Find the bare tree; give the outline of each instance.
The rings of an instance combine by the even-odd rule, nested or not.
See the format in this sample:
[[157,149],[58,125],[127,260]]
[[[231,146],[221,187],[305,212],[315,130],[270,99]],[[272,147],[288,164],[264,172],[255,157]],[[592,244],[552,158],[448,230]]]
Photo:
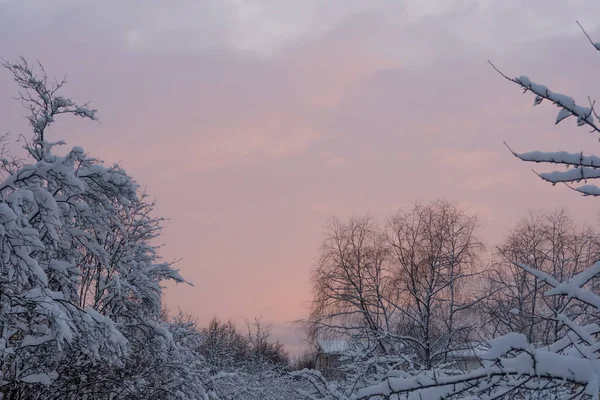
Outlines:
[[468,314],[478,301],[473,295],[472,278],[478,273],[479,257],[485,247],[476,235],[477,219],[462,212],[455,206],[443,199],[429,204],[418,203],[408,212],[400,211],[389,220],[386,237],[391,249],[391,271],[394,291],[398,294],[393,303],[398,314],[396,330],[404,342],[412,348],[420,364],[427,369],[433,368],[435,362],[445,361],[449,351],[467,346],[468,337],[474,321]]
[[413,360],[428,370],[436,363],[445,361],[447,352],[467,345],[467,334],[474,321],[468,316],[477,300],[470,293],[475,292],[469,285],[469,279],[476,275],[479,256],[484,247],[476,235],[477,219],[467,215],[447,201],[440,200],[430,204],[417,204],[409,211],[400,211],[389,220],[385,230],[380,229],[369,217],[353,218],[345,225],[333,219],[322,247],[320,263],[313,276],[315,297],[309,320],[312,337],[327,334],[349,338],[364,348],[384,355],[401,354],[414,356]]
[[561,281],[572,277],[600,258],[600,236],[590,227],[576,224],[563,209],[547,214],[531,214],[520,222],[494,254],[491,271],[488,275],[488,291],[489,295],[482,306],[487,317],[484,324],[487,329],[488,337],[515,332],[524,334],[531,343],[548,344],[557,340],[562,334],[563,326],[556,320],[559,314],[567,313],[573,318],[572,313],[580,313],[581,310],[572,307],[573,303],[562,297],[547,297],[543,295],[549,286],[517,265],[524,264],[547,273]]
[[248,357],[251,362],[255,364],[267,364],[287,368],[290,363],[289,356],[285,350],[283,345],[280,341],[273,338],[272,331],[272,325],[263,323],[258,317],[252,321],[246,320],[246,325],[247,331],[245,339],[248,347]]
[[389,275],[385,269],[389,252],[380,230],[370,217],[352,218],[346,225],[335,219],[328,226],[326,237],[321,248],[321,255],[318,266],[313,275],[313,284],[314,298],[308,323],[310,335],[313,340],[326,336],[342,337],[357,341],[368,346],[372,344],[384,353],[389,350],[384,341],[385,333],[390,331],[393,310],[386,295]]

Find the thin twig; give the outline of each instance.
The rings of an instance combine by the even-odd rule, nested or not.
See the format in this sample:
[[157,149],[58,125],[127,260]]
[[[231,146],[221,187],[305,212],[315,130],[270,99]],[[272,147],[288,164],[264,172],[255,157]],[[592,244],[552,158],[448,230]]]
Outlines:
[[576,22],[578,26],[579,26],[583,33],[592,45],[596,50],[600,51],[600,48],[596,46],[596,45],[591,38],[587,33],[580,23],[577,20]]

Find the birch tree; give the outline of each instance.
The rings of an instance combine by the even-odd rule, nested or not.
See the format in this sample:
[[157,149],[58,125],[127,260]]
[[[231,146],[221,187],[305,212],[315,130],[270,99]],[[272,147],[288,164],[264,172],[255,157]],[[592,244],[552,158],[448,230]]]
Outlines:
[[548,288],[546,284],[516,265],[522,263],[549,274],[558,280],[565,280],[575,275],[600,258],[600,237],[597,232],[588,226],[576,224],[563,209],[547,214],[532,213],[521,221],[497,249],[488,278],[488,296],[483,307],[486,317],[484,325],[489,337],[515,332],[524,334],[529,342],[546,345],[558,340],[564,327],[557,322],[557,316],[562,313],[579,313],[578,308],[564,298],[558,297],[547,297],[543,294]]
[[477,219],[462,212],[455,206],[443,199],[429,204],[418,203],[408,212],[400,211],[389,220],[386,237],[391,249],[391,271],[393,279],[393,290],[398,294],[394,303],[397,314],[397,332],[406,345],[413,349],[414,360],[430,370],[435,364],[446,360],[448,352],[469,347],[469,334],[473,329],[475,321],[469,315],[478,301],[471,279],[479,273],[481,251],[485,250],[482,242],[476,235]]
[[477,221],[446,201],[440,200],[429,204],[416,204],[411,210],[398,212],[389,220],[385,229],[381,229],[369,218],[352,218],[346,225],[334,220],[322,248],[321,261],[313,276],[315,298],[309,322],[314,334],[330,333],[359,343],[362,348],[384,355],[410,355],[411,361],[427,369],[446,360],[447,352],[467,345],[467,334],[473,323],[468,314],[477,301],[468,282],[476,273],[483,245],[476,235]]
[[340,337],[367,347],[375,347],[384,354],[390,350],[385,341],[386,332],[390,332],[393,309],[387,295],[389,274],[386,268],[389,252],[380,230],[370,216],[361,218],[352,218],[345,224],[336,219],[332,220],[327,230],[327,235],[322,245],[319,263],[313,275],[313,286],[314,298],[308,323],[310,335],[314,341],[324,337]]

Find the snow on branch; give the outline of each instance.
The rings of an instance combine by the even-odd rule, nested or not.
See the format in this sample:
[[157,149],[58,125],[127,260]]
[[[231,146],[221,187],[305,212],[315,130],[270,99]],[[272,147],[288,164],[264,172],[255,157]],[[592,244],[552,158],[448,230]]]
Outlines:
[[600,168],[600,157],[592,155],[590,156],[584,156],[583,153],[571,153],[563,151],[550,152],[534,151],[522,153],[518,153],[512,150],[505,141],[505,144],[513,155],[523,161],[539,163],[552,163],[570,166],[596,168]]
[[590,107],[586,107],[576,104],[575,100],[569,96],[551,91],[547,86],[532,82],[527,76],[522,76],[514,78],[510,78],[502,72],[492,63],[489,60],[488,63],[504,78],[520,86],[524,89],[524,93],[530,91],[536,95],[533,106],[540,105],[543,100],[547,100],[554,104],[561,109],[558,114],[555,123],[557,124],[572,115],[577,117],[577,126],[587,125],[593,129],[591,131],[600,132],[600,128],[596,124],[594,120],[595,113],[593,107],[593,103],[590,104]]
[[[456,396],[477,388],[482,392],[491,391],[493,394],[486,398],[502,398],[518,387],[533,390],[542,390],[547,387],[549,382],[559,380],[562,385],[573,385],[577,387],[570,399],[590,397],[598,393],[598,373],[595,360],[579,359],[569,356],[565,356],[541,349],[534,350],[529,352],[520,350],[518,344],[509,342],[508,345],[511,351],[521,351],[517,356],[503,359],[484,367],[463,375],[438,376],[433,373],[423,374],[408,378],[389,378],[377,385],[364,388],[358,391],[357,399],[367,399],[401,393],[407,394],[407,399],[445,399]],[[509,340],[520,339],[511,336]]]
[[[523,161],[539,163],[554,163],[576,168],[565,171],[557,171],[546,173],[536,173],[540,178],[553,184],[560,183],[568,184],[587,180],[600,178],[600,157],[594,156],[585,156],[581,153],[569,153],[564,151],[550,152],[533,151],[522,153],[515,152],[505,143],[513,155]],[[511,78],[499,70],[495,65],[488,61],[491,66],[504,78],[522,87],[525,93],[529,91],[535,94],[534,106],[541,104],[542,100],[547,100],[560,108],[555,121],[556,125],[570,116],[576,116],[578,126],[586,125],[592,128],[592,132],[600,132],[594,117],[599,117],[594,108],[594,102],[589,100],[590,107],[578,105],[572,97],[551,91],[547,86],[532,82],[527,76]],[[586,196],[600,196],[600,188],[594,185],[584,185],[577,187],[568,186],[572,189]],[[597,48],[588,35],[584,32],[587,38]]]
[[582,167],[572,169],[565,171],[557,171],[546,173],[542,173],[538,174],[542,179],[552,183],[567,182],[571,182],[589,179],[595,179],[600,177],[600,170]]
[[[516,391],[535,391],[542,392],[550,387],[562,390],[571,399],[597,398],[600,393],[600,367],[598,363],[598,353],[600,349],[598,338],[600,331],[598,324],[579,325],[572,317],[559,313],[555,319],[569,331],[565,336],[548,346],[538,346],[529,342],[524,335],[513,332],[489,341],[490,348],[483,356],[484,362],[482,367],[465,374],[443,376],[432,372],[408,377],[388,377],[377,384],[358,390],[358,399],[364,399],[395,394],[405,394],[408,399],[428,398],[433,399],[447,398],[469,393],[485,394],[492,398],[500,398]],[[578,274],[561,282],[545,272],[521,263],[514,264],[551,287],[543,295],[548,296],[561,296],[579,301],[583,304],[592,307],[590,313],[600,312],[600,296],[584,286],[600,275],[600,261]]]
[[[553,184],[562,183],[566,184],[600,178],[600,157],[592,155],[584,157],[583,152],[577,153],[571,153],[563,151],[548,152],[536,151],[518,153],[511,149],[505,141],[506,146],[513,155],[522,161],[538,163],[547,163],[564,165],[568,169],[565,171],[555,171],[544,173],[535,173],[543,180]],[[600,196],[600,188],[594,185],[582,185],[584,186],[574,187],[569,186],[570,188],[587,196]]]
[[66,83],[66,79],[59,80],[51,80],[47,75],[43,66],[38,62],[39,74],[29,64],[22,55],[17,61],[13,62],[2,61],[0,64],[11,72],[15,81],[21,89],[16,99],[21,101],[24,107],[29,110],[29,116],[26,117],[34,132],[34,141],[43,148],[45,130],[55,121],[56,116],[63,114],[69,114],[97,121],[96,114],[97,110],[89,108],[89,102],[81,104],[57,94]]

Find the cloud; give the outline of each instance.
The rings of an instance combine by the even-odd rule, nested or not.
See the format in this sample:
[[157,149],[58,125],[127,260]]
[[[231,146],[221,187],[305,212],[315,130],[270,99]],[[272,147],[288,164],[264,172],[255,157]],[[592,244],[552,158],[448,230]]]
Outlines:
[[413,154],[409,152],[401,151],[396,154],[396,159],[403,161],[411,160],[413,158]]
[[325,168],[331,168],[338,169],[347,168],[351,166],[351,161],[347,158],[343,156],[333,155],[335,154],[328,154],[326,153],[322,155],[324,160],[324,164]]
[[498,157],[498,154],[490,151],[476,150],[469,151],[458,148],[442,148],[436,149],[432,152],[432,157],[435,162],[447,167],[463,170],[472,170],[476,168],[484,168],[486,164],[496,161]]
[[460,209],[472,215],[476,215],[477,217],[485,220],[489,220],[494,218],[494,212],[492,208],[487,205],[477,204],[467,201],[462,202],[457,205]]

